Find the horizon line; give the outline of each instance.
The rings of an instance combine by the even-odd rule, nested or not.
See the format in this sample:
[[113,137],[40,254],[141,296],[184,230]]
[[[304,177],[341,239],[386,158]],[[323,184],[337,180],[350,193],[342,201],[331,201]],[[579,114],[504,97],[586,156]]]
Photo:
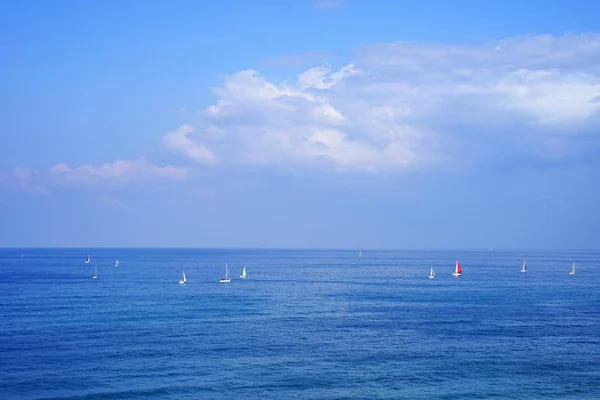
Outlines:
[[600,251],[598,248],[500,248],[483,248],[479,247],[467,248],[391,248],[387,247],[375,248],[343,247],[243,247],[217,247],[185,246],[91,246],[87,247],[83,246],[0,246],[0,250],[23,249],[80,249],[84,250],[91,249],[162,249],[167,250],[171,249],[188,250],[293,250],[316,251],[359,251],[363,252],[368,251],[491,251],[489,252],[498,251]]

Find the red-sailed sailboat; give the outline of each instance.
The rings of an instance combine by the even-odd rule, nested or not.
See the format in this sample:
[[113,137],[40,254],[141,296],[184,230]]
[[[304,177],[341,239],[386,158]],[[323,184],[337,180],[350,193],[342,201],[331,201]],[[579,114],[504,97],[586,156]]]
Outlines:
[[458,260],[456,262],[455,268],[455,272],[454,270],[453,276],[461,276],[462,274],[462,269],[460,264]]

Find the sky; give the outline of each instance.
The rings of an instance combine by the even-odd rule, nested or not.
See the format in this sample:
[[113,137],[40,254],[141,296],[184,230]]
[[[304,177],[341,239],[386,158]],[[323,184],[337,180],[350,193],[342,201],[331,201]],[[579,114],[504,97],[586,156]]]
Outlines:
[[600,249],[600,32],[600,3],[593,1],[475,1],[315,0],[125,1],[26,0],[0,2],[0,247],[105,247],[118,246],[391,249]]

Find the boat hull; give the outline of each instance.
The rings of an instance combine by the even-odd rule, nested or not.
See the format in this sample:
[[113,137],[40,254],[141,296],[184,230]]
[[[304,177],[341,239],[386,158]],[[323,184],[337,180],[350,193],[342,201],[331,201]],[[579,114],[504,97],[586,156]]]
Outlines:
[[231,279],[220,279],[220,281],[218,282],[223,283],[230,283]]

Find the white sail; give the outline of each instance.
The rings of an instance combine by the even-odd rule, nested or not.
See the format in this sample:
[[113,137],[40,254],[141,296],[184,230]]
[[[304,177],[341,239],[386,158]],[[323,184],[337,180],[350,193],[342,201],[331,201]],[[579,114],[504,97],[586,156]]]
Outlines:
[[184,270],[182,273],[182,278],[179,282],[180,285],[184,285],[186,282],[187,281],[186,276]]
[[246,268],[247,267],[244,267],[242,273],[242,275],[240,275],[240,278],[245,278],[247,277]]
[[115,262],[115,265],[113,266],[118,267],[120,264],[118,258]]
[[526,261],[527,260],[525,260],[521,270],[521,272],[527,272]]
[[220,279],[220,283],[230,283],[231,280],[230,279],[228,275],[228,266],[226,262],[225,269],[225,278],[222,278]]
[[92,278],[95,279],[97,278],[97,266],[95,266],[95,270],[94,274]]
[[430,270],[429,279],[433,279],[435,277],[435,273],[432,266],[431,266]]
[[573,261],[572,268],[569,274],[571,275],[575,275],[575,264]]
[[85,263],[85,264],[89,264],[91,260],[90,255],[88,255],[86,260]]

